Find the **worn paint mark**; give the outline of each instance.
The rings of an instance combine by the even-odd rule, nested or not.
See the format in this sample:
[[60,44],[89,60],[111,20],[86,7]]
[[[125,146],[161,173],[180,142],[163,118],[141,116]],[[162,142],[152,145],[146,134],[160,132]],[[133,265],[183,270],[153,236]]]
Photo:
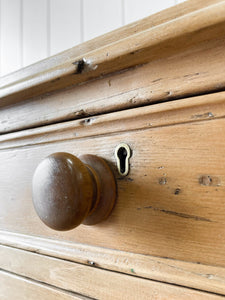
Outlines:
[[195,72],[197,73],[189,74],[184,75],[184,78],[188,78],[200,75],[200,73],[199,72]]
[[80,74],[84,72],[96,70],[98,67],[99,66],[94,64],[89,60],[85,60],[87,59],[83,58],[79,60],[72,63],[73,65],[77,66],[74,74]]
[[158,82],[162,80],[162,78],[159,78],[152,81],[152,83],[154,83]]
[[[143,207],[143,209],[151,209],[155,211],[158,211],[166,214],[173,215],[179,217],[190,219],[192,219],[198,221],[213,222],[212,220],[202,217],[188,214],[182,213],[177,212],[168,210],[162,209],[156,207],[150,206],[147,206]],[[139,208],[136,209],[140,210],[142,209],[140,206]]]
[[169,97],[173,95],[173,92],[172,91],[167,91],[166,93],[168,97],[169,95]]
[[180,194],[181,190],[182,189],[179,188],[175,189],[174,195],[175,194],[176,195]]
[[158,167],[158,169],[162,169],[166,167],[163,166],[159,166],[161,167]]
[[134,179],[133,179],[129,177],[128,176],[127,181],[133,182],[131,181],[134,181]]
[[159,184],[161,185],[165,185],[167,182],[167,178],[166,177],[163,177],[159,178]]
[[60,80],[62,78],[58,77],[56,78],[52,80],[51,79],[51,83],[54,83]]
[[136,273],[133,268],[131,268],[131,272],[134,273]]
[[72,63],[73,65],[77,66],[76,71],[75,69],[75,74],[81,74],[83,72],[85,65],[86,61],[83,57],[83,59],[76,61]]
[[96,263],[92,261],[87,261],[88,264],[92,266],[96,266]]
[[196,119],[209,118],[214,118],[214,114],[211,112],[205,112],[207,113],[199,114],[191,116],[192,119]]
[[77,117],[80,117],[87,116],[87,113],[82,109],[78,111],[73,112],[75,113],[73,114]]
[[129,103],[133,104],[136,103],[135,97],[136,98],[135,96],[133,97],[129,100]]
[[93,123],[94,119],[95,118],[90,118],[82,120],[80,122],[81,125],[91,125]]
[[134,55],[142,51],[142,49],[140,49],[130,52],[131,55]]
[[220,178],[215,176],[207,175],[203,175],[199,177],[199,184],[205,186],[220,186],[221,184]]
[[132,182],[134,181],[134,179],[129,177],[118,177],[117,180],[120,180]]

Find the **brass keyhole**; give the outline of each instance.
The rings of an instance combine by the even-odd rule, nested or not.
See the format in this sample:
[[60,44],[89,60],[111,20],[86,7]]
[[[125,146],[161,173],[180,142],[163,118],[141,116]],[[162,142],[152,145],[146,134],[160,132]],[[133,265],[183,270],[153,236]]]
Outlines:
[[117,168],[120,175],[125,176],[129,173],[129,159],[131,155],[131,152],[129,146],[126,144],[122,143],[116,147],[115,154],[117,161]]

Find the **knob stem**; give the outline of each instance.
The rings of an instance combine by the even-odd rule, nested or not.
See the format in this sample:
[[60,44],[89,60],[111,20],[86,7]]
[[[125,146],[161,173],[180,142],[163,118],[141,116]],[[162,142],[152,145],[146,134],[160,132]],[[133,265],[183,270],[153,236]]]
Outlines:
[[91,215],[93,213],[97,206],[99,202],[101,190],[100,187],[100,179],[98,175],[94,169],[90,166],[86,164],[87,169],[91,177],[92,182],[93,192],[92,204],[89,211],[88,215]]

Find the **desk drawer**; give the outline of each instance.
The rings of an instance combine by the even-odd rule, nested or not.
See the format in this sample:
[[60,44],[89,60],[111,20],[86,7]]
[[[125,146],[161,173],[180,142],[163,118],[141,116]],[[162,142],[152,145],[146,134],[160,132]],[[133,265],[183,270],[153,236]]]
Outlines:
[[[225,144],[224,133],[225,93],[214,94],[166,103],[91,118],[8,134],[1,137],[0,173],[1,178],[0,203],[0,225],[3,230],[98,246],[138,253],[221,266],[225,266],[225,198],[225,165],[224,148]],[[52,153],[64,151],[78,156],[84,154],[93,154],[103,157],[111,166],[117,180],[118,196],[114,210],[107,220],[95,226],[82,225],[71,231],[59,232],[47,228],[38,218],[33,208],[31,192],[31,181],[35,169],[42,159]],[[132,151],[129,176],[121,177],[117,171],[114,150],[122,142],[128,143]]]

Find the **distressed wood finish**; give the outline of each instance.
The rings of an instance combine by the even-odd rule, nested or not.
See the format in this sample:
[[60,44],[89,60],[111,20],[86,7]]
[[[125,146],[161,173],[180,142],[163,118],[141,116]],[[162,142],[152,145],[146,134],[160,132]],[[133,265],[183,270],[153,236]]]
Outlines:
[[[81,120],[78,126],[85,126],[84,135],[77,135],[77,128],[73,124],[51,125],[45,135],[39,133],[39,129],[1,136],[3,148],[5,139],[7,149],[1,151],[0,164],[0,171],[3,188],[1,192],[1,213],[0,224],[2,229],[24,233],[78,242],[132,252],[167,257],[219,266],[225,266],[224,213],[224,163],[224,134],[222,129],[225,124],[225,118],[224,93],[219,94],[199,97],[191,106],[191,100],[168,103],[164,103],[149,107],[147,112],[143,107],[132,110],[124,114],[125,124],[121,118],[121,111],[108,116],[108,124],[105,116],[96,118],[101,125]],[[74,231],[62,233],[51,231],[41,224],[33,209],[31,201],[31,180],[34,170],[42,158],[56,151],[64,151],[77,155],[86,154],[88,148],[88,153],[98,155],[106,159],[111,165],[116,175],[118,183],[118,199],[114,211],[107,221],[92,227],[81,226]],[[123,179],[118,176],[115,166],[114,148],[121,142],[129,143],[133,153],[130,160],[131,168],[129,176]],[[55,135],[64,137],[62,141],[55,140]],[[69,129],[64,135],[63,128]],[[101,123],[101,117],[105,122]],[[9,183],[14,182],[13,186]],[[213,98],[215,103],[213,107]]]
[[158,102],[172,100],[188,96],[200,94],[224,89],[224,71],[221,67],[221,63],[225,58],[224,48],[225,44],[224,40],[215,40],[213,43],[201,44],[193,51],[183,53],[169,58],[161,59],[156,61],[122,73],[104,77],[94,81],[49,95],[42,96],[17,103],[11,106],[2,106],[0,112],[0,132],[2,133],[37,126],[95,115],[151,104]]
[[89,138],[98,136],[109,135],[119,132],[122,133],[129,131],[141,130],[151,128],[161,127],[185,123],[196,122],[205,120],[216,119],[224,117],[225,103],[225,92],[212,94],[185,99],[181,101],[166,102],[159,105],[154,105],[98,116],[89,117],[81,120],[77,120],[23,131],[2,135],[0,137],[0,149],[10,149],[56,142],[60,142],[70,140],[75,140],[83,138]]
[[[41,284],[23,277],[0,270],[0,294],[1,300],[12,300],[10,299],[25,300],[37,299],[46,300],[88,300],[88,298],[81,296],[75,295],[71,292],[63,291],[57,288],[52,287],[45,284]],[[30,266],[30,261],[29,264]]]
[[104,248],[97,247],[81,244],[42,238],[1,231],[0,234],[0,244],[28,251],[79,263],[102,269],[106,269],[139,277],[174,284],[225,295],[225,268],[211,266],[157,257],[147,255],[143,255],[127,252]]
[[[224,155],[225,99],[224,69],[220,66],[225,59],[225,0],[192,0],[88,42],[2,78],[0,82],[0,189],[0,299],[31,299],[35,297],[43,299],[87,299],[80,296],[103,299],[224,299],[225,293],[225,159]],[[88,218],[94,216],[101,201],[98,195],[98,180],[104,177],[104,172],[94,171],[95,167],[85,153],[101,157],[109,164],[117,181],[118,195],[115,207],[108,219],[94,226],[87,226],[83,224],[74,230],[63,232],[53,230],[44,225],[37,216],[32,203],[32,179],[35,169],[46,156],[61,152],[77,156],[86,164],[91,165],[93,177],[85,173],[88,189],[83,189],[90,201],[81,219],[91,212]],[[131,147],[130,170],[128,176],[120,176],[116,166],[115,148],[121,143],[126,143]],[[58,198],[60,205],[66,186],[60,178],[62,197]],[[111,189],[104,184],[104,193],[108,195]],[[43,173],[34,178],[34,187],[38,178],[43,178]],[[66,229],[60,225],[51,228]],[[41,191],[39,185],[34,195]],[[41,217],[46,218],[46,209]],[[65,207],[71,206],[72,200]]]
[[[90,297],[97,299],[168,299],[189,299],[193,297],[197,299],[211,300],[215,299],[224,299],[224,297],[201,292],[181,287],[174,286],[139,278],[134,276],[130,276],[86,266],[53,258],[46,257],[38,254],[35,254],[2,246],[0,248],[0,266],[8,271],[12,271],[40,282],[45,282],[53,286],[56,286],[64,290],[69,290]],[[31,268],[29,261],[32,261],[33,268]]]
[[[0,133],[72,119],[79,118],[85,115],[93,115],[147,104],[155,102],[224,89],[224,73],[220,63],[224,58],[224,14],[225,6],[224,1],[191,1],[188,5],[184,3],[177,7],[168,9],[168,17],[164,12],[150,17],[92,41],[32,66],[1,79],[1,92]],[[123,70],[122,74],[115,74],[84,84],[84,82],[92,80],[105,74],[109,74]],[[75,84],[75,87],[55,94],[56,90]],[[84,57],[90,64],[81,63]],[[52,90],[52,95],[42,95]],[[41,96],[31,100],[30,98],[41,94]],[[136,67],[132,70],[127,70],[128,67]],[[81,64],[85,70],[80,72]],[[143,62],[147,65],[140,66]],[[74,72],[80,73],[74,76]],[[10,106],[10,102],[15,104]]]

